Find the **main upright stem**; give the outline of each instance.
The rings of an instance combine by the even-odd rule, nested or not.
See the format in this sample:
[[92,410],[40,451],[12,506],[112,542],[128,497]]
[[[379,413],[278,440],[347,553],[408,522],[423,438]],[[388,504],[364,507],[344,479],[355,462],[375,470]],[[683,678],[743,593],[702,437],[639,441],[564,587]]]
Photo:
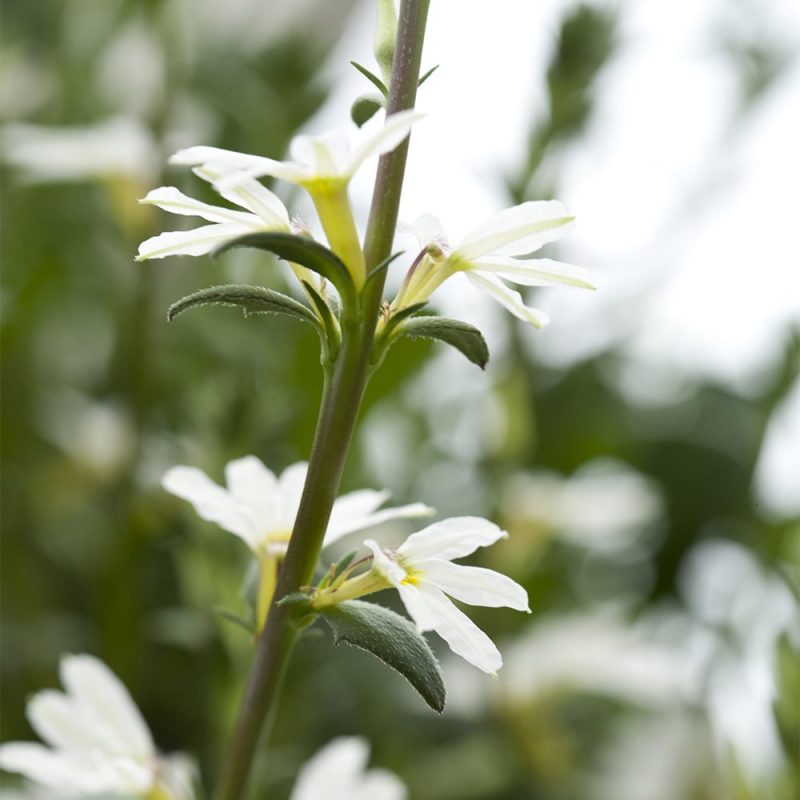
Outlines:
[[[369,360],[384,283],[384,275],[376,275],[363,299],[358,320],[344,326],[342,347],[331,375],[326,380],[306,481],[295,525],[276,588],[275,598],[279,599],[310,583],[316,566],[333,504],[337,494],[343,469],[369,373]],[[255,654],[226,761],[223,767],[216,795],[217,800],[239,800],[244,792],[261,732],[274,713],[283,678],[298,632],[290,607],[272,604],[264,629],[257,641]],[[397,219],[408,148],[408,139],[392,152],[380,157],[364,247],[366,267],[369,272],[390,255]],[[429,0],[402,0],[386,115],[414,107],[418,82]]]

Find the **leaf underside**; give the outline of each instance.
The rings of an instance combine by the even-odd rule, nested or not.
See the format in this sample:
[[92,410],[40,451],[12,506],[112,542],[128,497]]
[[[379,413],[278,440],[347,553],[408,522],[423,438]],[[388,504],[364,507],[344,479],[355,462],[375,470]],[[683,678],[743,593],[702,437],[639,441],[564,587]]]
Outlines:
[[385,607],[372,603],[352,599],[322,610],[321,614],[332,630],[336,646],[344,643],[368,651],[406,678],[431,708],[440,714],[444,709],[446,693],[442,674],[437,660],[424,638],[407,619]]
[[301,303],[286,295],[264,287],[248,285],[225,285],[209,287],[181,298],[169,308],[167,316],[170,321],[189,309],[209,305],[240,306],[246,315],[257,313],[284,314],[312,324],[318,327],[319,323],[313,312]]
[[286,233],[266,232],[257,232],[239,237],[228,242],[214,252],[215,257],[234,247],[250,247],[270,252],[287,261],[300,264],[328,279],[339,291],[342,295],[350,295],[354,290],[354,285],[347,266],[333,252],[323,245],[309,238]]
[[482,333],[476,328],[462,321],[433,316],[407,318],[398,328],[396,336],[407,336],[411,338],[427,338],[434,339],[447,343],[461,352],[468,360],[484,369],[489,359],[489,350]]

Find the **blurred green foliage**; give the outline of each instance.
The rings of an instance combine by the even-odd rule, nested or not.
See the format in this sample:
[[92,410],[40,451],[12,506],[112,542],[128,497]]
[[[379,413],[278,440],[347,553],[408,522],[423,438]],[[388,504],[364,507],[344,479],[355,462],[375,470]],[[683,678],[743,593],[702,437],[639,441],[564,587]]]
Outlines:
[[[244,608],[240,585],[250,556],[238,541],[201,522],[157,485],[165,468],[187,462],[220,479],[225,461],[254,452],[276,471],[308,455],[321,384],[316,337],[311,330],[274,317],[245,319],[234,309],[199,310],[167,325],[165,308],[183,294],[231,277],[282,289],[283,272],[257,254],[133,264],[138,241],[165,228],[165,221],[133,200],[164,180],[184,182],[197,195],[198,182],[183,174],[64,183],[27,183],[17,170],[2,168],[3,384],[2,718],[4,739],[30,738],[23,707],[31,692],[55,684],[60,653],[89,651],[104,659],[130,688],[163,749],[193,752],[207,781],[218,766],[251,652],[248,634],[215,615],[214,607]],[[371,384],[363,412],[364,435],[351,454],[343,489],[374,485],[367,436],[374,421],[403,419],[388,459],[403,459],[396,501],[438,499],[412,495],[412,487],[454,473],[457,498],[507,524],[513,539],[489,558],[528,586],[536,613],[533,621],[511,614],[477,610],[475,620],[500,641],[524,635],[539,617],[624,598],[630,622],[687,609],[681,577],[699,542],[734,541],[771,575],[796,570],[798,520],[766,517],[753,499],[752,481],[768,422],[797,379],[800,337],[788,331],[783,357],[747,397],[710,379],[689,385],[677,401],[661,405],[636,404],[617,385],[622,356],[612,348],[563,371],[540,364],[526,338],[535,335],[509,321],[508,348],[496,353],[485,385],[506,426],[467,464],[435,429],[442,405],[413,402],[413,391],[442,351],[416,342],[397,345]],[[654,710],[614,693],[557,685],[521,699],[468,683],[443,718],[432,716],[398,678],[361,653],[332,647],[327,632],[313,629],[297,650],[256,796],[286,797],[300,763],[333,735],[364,734],[374,744],[373,762],[395,770],[408,782],[414,800],[566,800],[631,795],[604,794],[595,777],[628,729],[654,718],[664,733],[674,717],[694,758],[681,784],[653,798],[770,798],[791,800],[797,769],[798,706],[796,652],[782,639],[775,713],[788,756],[771,785],[757,785],[741,764],[714,759],[703,698]],[[40,124],[85,124],[120,111],[94,89],[93,70],[105,47],[135,19],[166,56],[161,99],[139,115],[165,156],[175,108],[188,101],[213,119],[213,145],[277,156],[328,94],[318,69],[335,36],[279,38],[239,53],[211,36],[189,43],[165,4],[133,2],[94,4],[40,2],[5,5],[2,47],[46,73],[54,91],[25,118]],[[536,469],[569,476],[596,458],[615,458],[649,480],[662,500],[656,518],[641,523],[642,547],[597,552],[559,537],[558,525],[520,519],[503,500],[510,479]],[[550,117],[532,127],[528,158],[509,184],[514,203],[556,191],[539,168],[554,144],[578,138],[591,116],[593,88],[616,43],[617,14],[583,5],[565,16],[547,78]],[[462,403],[483,416],[466,364],[453,380],[466,381]],[[736,638],[729,629],[699,621],[718,647]],[[747,91],[762,89],[767,79],[750,76]]]

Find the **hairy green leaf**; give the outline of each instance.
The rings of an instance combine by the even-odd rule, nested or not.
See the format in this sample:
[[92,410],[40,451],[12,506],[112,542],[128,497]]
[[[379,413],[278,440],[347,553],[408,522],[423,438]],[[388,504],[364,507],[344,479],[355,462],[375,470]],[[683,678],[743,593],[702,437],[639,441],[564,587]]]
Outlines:
[[484,369],[489,359],[489,350],[483,335],[477,328],[461,321],[433,316],[407,318],[396,329],[395,337],[406,336],[413,338],[426,338],[435,339],[446,343],[457,349],[469,360]]
[[284,260],[300,264],[330,280],[343,297],[353,298],[354,285],[347,266],[330,250],[321,244],[309,238],[286,233],[258,232],[239,237],[225,244],[214,252],[215,256],[235,247],[251,247],[272,252]]
[[169,321],[189,309],[201,306],[214,305],[238,306],[243,308],[245,315],[261,313],[284,314],[312,324],[319,329],[320,324],[313,312],[301,303],[283,294],[260,286],[242,285],[225,285],[209,287],[184,297],[170,306],[167,316]]
[[321,319],[325,332],[325,338],[327,342],[328,354],[331,360],[335,360],[338,353],[341,342],[341,335],[339,323],[325,298],[321,296],[313,286],[306,281],[302,281],[302,284],[315,306]]
[[332,629],[335,645],[345,643],[368,651],[405,677],[432,709],[441,713],[445,703],[445,688],[440,667],[428,644],[412,623],[398,614],[377,604],[352,599],[323,609],[321,615]]

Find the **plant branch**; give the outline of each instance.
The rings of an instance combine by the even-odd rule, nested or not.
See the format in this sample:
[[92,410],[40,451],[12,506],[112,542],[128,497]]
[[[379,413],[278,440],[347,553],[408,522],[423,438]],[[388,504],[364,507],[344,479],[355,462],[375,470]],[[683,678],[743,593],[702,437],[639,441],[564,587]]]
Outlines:
[[[344,325],[342,347],[324,390],[306,481],[288,551],[279,575],[275,595],[276,601],[310,583],[318,560],[330,514],[336,496],[370,368],[370,356],[386,271],[370,282],[362,301],[360,319]],[[239,800],[244,792],[261,732],[274,714],[284,674],[301,626],[291,606],[272,604],[264,629],[257,641],[255,654],[227,758],[223,768],[216,796],[217,800]],[[364,249],[367,271],[373,270],[389,256],[396,225],[408,147],[407,140],[392,152],[380,157]],[[387,113],[414,108],[429,0],[402,0],[400,10]]]

